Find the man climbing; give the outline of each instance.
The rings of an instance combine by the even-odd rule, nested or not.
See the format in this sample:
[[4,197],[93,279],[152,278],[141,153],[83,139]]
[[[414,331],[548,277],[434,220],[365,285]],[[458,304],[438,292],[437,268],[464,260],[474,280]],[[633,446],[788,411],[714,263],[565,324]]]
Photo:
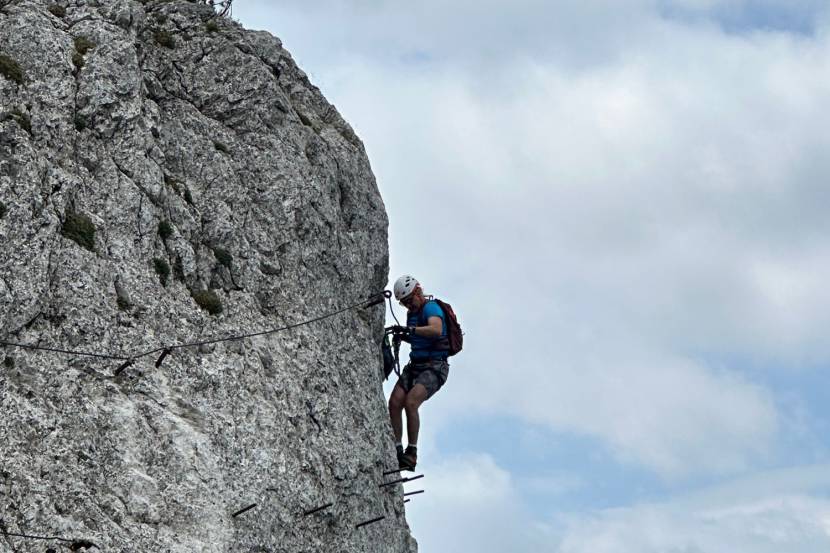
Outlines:
[[[425,297],[422,288],[416,279],[405,274],[397,280],[394,286],[395,297],[407,310],[407,326],[395,328],[411,346],[410,360],[403,370],[389,400],[389,411],[395,440],[399,466],[403,470],[414,470],[417,462],[417,445],[420,423],[418,410],[422,403],[434,395],[444,384],[448,378],[449,366],[448,362],[449,342],[447,335],[446,314],[439,304],[430,297]],[[402,410],[406,410],[408,447],[404,450],[402,444]]]

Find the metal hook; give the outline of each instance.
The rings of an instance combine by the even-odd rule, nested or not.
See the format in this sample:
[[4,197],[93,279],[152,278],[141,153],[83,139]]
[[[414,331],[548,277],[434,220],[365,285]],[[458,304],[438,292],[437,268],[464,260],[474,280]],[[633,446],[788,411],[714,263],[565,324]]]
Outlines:
[[232,517],[236,517],[252,509],[258,505],[255,503],[253,504],[248,506],[232,514]]
[[389,482],[378,485],[382,488],[393,485],[399,483],[404,483],[416,480],[424,477],[424,475],[423,474],[408,478],[403,478]]
[[126,369],[134,364],[135,360],[131,358],[126,361],[115,370],[113,374],[114,376],[118,376]]
[[377,518],[373,519],[360,523],[355,526],[356,529],[371,524],[378,522],[385,519],[387,517],[383,516],[382,516]]
[[333,506],[333,503],[329,503],[327,504],[305,512],[303,516],[308,516],[328,508]]
[[155,365],[156,368],[159,368],[166,357],[171,353],[172,353],[172,349],[170,348],[166,348],[159,357],[156,362]]

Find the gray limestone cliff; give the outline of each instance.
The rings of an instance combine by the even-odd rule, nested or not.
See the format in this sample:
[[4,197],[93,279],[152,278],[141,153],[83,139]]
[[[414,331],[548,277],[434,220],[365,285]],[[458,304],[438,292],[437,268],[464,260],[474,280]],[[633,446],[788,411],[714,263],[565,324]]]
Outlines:
[[[0,0],[0,341],[123,357],[158,348],[277,328],[337,311],[380,291],[388,278],[386,212],[361,142],[273,36],[213,16],[211,7],[191,1],[77,0]],[[119,373],[120,360],[4,346],[0,356],[0,551],[98,550],[108,552],[416,552],[405,518],[400,486],[378,487],[395,459],[381,385],[378,344],[383,328],[383,306],[348,311],[286,332],[175,349],[156,367],[157,354],[141,357]],[[307,517],[305,511],[331,503],[330,507]],[[358,523],[383,516],[384,520],[359,528]]]

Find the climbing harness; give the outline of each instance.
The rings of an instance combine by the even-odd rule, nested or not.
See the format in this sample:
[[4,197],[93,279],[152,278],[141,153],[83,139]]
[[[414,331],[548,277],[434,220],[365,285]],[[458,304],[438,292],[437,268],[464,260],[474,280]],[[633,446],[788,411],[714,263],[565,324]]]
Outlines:
[[399,354],[402,338],[401,334],[395,330],[395,327],[389,327],[385,329],[384,338],[381,346],[383,355],[384,367],[384,380],[388,379],[393,370],[399,378],[402,371],[400,369]]

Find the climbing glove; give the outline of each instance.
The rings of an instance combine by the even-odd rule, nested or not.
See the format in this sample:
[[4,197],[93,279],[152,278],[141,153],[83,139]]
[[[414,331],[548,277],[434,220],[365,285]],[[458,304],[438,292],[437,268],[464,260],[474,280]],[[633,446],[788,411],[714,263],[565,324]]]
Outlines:
[[392,327],[392,328],[395,335],[398,336],[407,341],[412,335],[412,327],[408,327],[396,325]]

